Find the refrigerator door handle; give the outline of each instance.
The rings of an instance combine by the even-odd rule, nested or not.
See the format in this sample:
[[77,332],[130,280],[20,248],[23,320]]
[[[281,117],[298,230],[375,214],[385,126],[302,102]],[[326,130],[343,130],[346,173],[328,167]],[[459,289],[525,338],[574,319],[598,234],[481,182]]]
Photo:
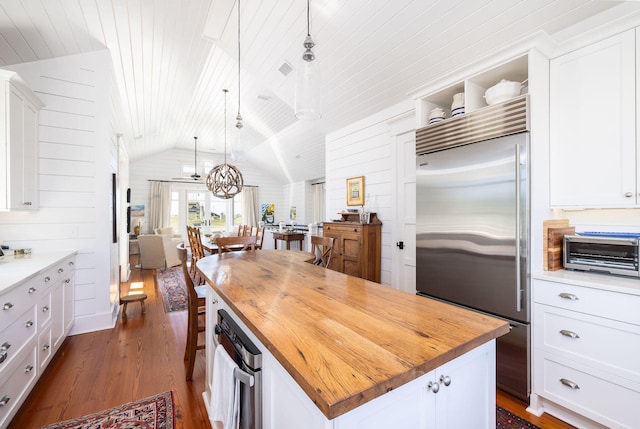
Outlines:
[[516,268],[515,272],[516,278],[516,311],[519,312],[522,310],[521,295],[521,248],[520,250],[521,242],[521,183],[520,150],[520,144],[516,142],[515,147],[515,198],[516,202],[515,207],[516,212],[515,251],[515,256]]

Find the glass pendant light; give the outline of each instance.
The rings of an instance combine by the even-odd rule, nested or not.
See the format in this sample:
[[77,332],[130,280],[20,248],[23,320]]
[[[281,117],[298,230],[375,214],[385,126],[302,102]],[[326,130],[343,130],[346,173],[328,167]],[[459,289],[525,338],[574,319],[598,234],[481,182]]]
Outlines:
[[315,44],[310,34],[310,5],[309,0],[307,0],[307,35],[303,44],[305,50],[299,62],[296,80],[295,103],[295,114],[298,119],[318,119],[322,117],[321,108],[321,99],[320,76],[319,64],[313,49]]
[[227,163],[226,155],[227,151],[227,97],[228,89],[223,89],[225,102],[224,115],[224,163],[216,166],[208,173],[206,180],[206,185],[213,195],[219,198],[226,199],[232,198],[243,190],[243,176],[239,169],[233,165]]
[[240,0],[237,0],[238,28],[238,36],[237,40],[238,46],[238,112],[236,118],[236,131],[234,134],[234,138],[231,151],[231,157],[233,161],[244,161],[246,158],[246,154],[243,145],[243,119],[240,112],[241,106],[241,84],[240,80],[241,76],[241,64],[240,57],[241,53],[240,18]]

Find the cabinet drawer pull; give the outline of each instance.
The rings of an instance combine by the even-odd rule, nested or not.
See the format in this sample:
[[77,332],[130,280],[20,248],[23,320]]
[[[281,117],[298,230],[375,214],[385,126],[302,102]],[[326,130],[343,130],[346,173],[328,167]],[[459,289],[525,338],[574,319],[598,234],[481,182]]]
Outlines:
[[8,404],[11,398],[9,396],[5,395],[0,400],[0,407],[4,406]]
[[30,320],[28,320],[25,324],[26,327],[28,328],[33,326],[34,324],[34,322]]
[[74,262],[73,261],[69,261],[68,265],[70,266],[74,266]]
[[564,336],[566,336],[575,339],[580,338],[578,334],[574,332],[567,330],[562,330],[558,331]]
[[440,386],[438,382],[431,382],[431,380],[427,386],[428,390],[432,391],[434,393],[438,393]]
[[34,368],[34,366],[30,364],[25,367],[25,371],[23,372],[27,373],[31,372]]
[[561,293],[560,292],[559,297],[570,300],[575,301],[579,299],[576,295],[569,293]]
[[3,310],[10,310],[14,305],[10,302],[8,302],[3,305]]
[[32,287],[31,286],[28,290],[28,293],[31,294],[36,292],[37,290],[36,288]]
[[7,359],[8,355],[7,351],[11,346],[11,344],[6,342],[1,345],[0,347],[0,363],[2,363]]
[[445,387],[448,387],[451,383],[451,378],[448,376],[441,375],[440,378],[440,383],[444,384]]
[[44,282],[46,283],[50,281],[52,279],[48,276],[44,278]]
[[559,381],[564,385],[574,390],[579,390],[579,387],[576,383],[566,379],[562,378]]
[[47,342],[47,344],[45,344],[42,346],[42,350],[46,351],[47,350],[51,347],[50,346]]
[[49,306],[46,306],[46,305],[42,308],[42,312],[44,313],[49,311]]
[[630,192],[627,192],[623,195],[627,198],[631,198],[634,194]]
[[30,206],[32,205],[32,202],[28,201],[24,202],[23,201],[23,205]]
[[59,274],[64,272],[64,269],[63,268],[59,268],[57,271]]
[[71,279],[67,279],[63,282],[68,285],[71,281]]

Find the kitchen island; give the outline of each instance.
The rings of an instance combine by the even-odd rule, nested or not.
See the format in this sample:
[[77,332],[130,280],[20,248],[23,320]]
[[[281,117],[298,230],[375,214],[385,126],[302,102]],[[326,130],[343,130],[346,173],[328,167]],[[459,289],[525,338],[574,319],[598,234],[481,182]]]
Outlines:
[[[439,397],[443,409],[439,417],[472,415],[469,410],[451,410],[451,404],[469,405],[478,410],[482,418],[469,427],[495,427],[495,338],[508,332],[509,328],[506,322],[444,303],[400,291],[372,282],[315,266],[306,262],[312,255],[304,252],[264,250],[252,252],[233,252],[201,259],[196,265],[210,286],[207,312],[209,330],[215,323],[214,311],[219,308],[230,310],[236,320],[264,353],[263,428],[312,427],[326,428],[371,427],[425,427],[443,427],[429,422],[439,420],[428,411],[437,409],[435,396],[426,393],[449,389],[449,400],[441,393]],[[207,331],[207,385],[211,383],[212,333]],[[468,379],[456,379],[439,370],[454,362],[462,364],[451,368]]]

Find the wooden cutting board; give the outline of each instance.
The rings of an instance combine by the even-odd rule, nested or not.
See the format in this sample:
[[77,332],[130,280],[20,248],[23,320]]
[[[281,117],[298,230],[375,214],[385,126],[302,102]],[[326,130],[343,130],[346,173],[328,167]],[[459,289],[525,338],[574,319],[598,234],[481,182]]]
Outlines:
[[[551,219],[543,221],[543,270],[548,271],[554,271],[562,268],[562,241],[564,234],[572,234],[576,232],[574,227],[569,227],[569,219]],[[564,232],[558,231],[565,228],[569,228],[568,232]],[[552,237],[549,236],[550,229],[554,229]],[[557,243],[558,238],[560,240],[559,247]],[[552,244],[550,247],[550,238]],[[570,228],[574,228],[572,232]]]
[[563,268],[563,255],[564,235],[575,235],[575,227],[562,227],[552,228],[554,227],[548,229],[548,248],[547,255],[548,253],[547,261],[548,265],[546,270],[551,271],[555,271]]

